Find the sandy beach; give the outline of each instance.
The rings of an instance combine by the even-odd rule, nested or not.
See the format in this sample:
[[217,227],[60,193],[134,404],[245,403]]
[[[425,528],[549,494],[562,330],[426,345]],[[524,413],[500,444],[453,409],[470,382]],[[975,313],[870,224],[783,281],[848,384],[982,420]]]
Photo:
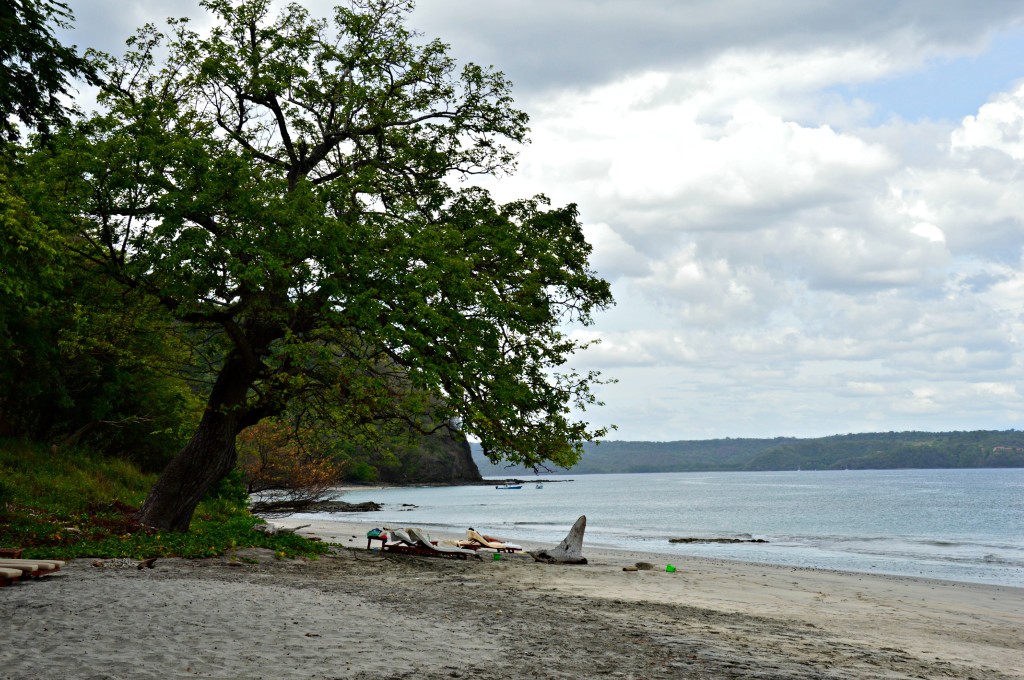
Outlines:
[[[458,561],[366,551],[366,524],[322,522],[301,531],[343,545],[336,555],[315,560],[279,560],[267,551],[247,550],[230,557],[200,560],[161,559],[149,570],[124,560],[76,560],[55,575],[0,589],[0,619],[7,622],[0,642],[0,677],[13,679],[102,678],[629,678],[1024,678],[1024,589],[779,567],[626,552],[584,550],[587,566],[544,565],[524,555]],[[657,569],[630,573],[622,569],[643,560]],[[674,574],[664,571],[669,560],[679,569]]]

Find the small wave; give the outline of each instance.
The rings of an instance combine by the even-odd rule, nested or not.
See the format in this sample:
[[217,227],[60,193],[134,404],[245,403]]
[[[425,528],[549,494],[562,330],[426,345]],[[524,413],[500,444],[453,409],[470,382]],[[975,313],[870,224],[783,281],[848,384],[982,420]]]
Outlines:
[[[566,521],[518,521],[510,523],[514,526],[536,526],[540,527],[555,526],[566,526]],[[571,526],[572,522],[569,522],[568,526]]]
[[885,536],[836,535],[832,534],[779,534],[778,539],[797,542],[824,543],[833,543],[837,544],[848,543],[859,543],[890,542],[894,538]]
[[984,563],[989,564],[1009,566],[1020,568],[1024,566],[1024,561],[1011,559],[992,554],[986,554],[981,558]]

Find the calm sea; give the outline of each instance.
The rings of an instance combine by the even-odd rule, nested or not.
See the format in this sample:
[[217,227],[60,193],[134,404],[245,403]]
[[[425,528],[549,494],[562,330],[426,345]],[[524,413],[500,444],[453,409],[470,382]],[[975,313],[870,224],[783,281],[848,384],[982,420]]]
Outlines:
[[[588,517],[585,545],[701,556],[762,563],[913,576],[1024,587],[1024,469],[829,471],[628,474],[545,477],[542,490],[529,483],[519,490],[498,490],[491,486],[393,488],[345,493],[341,498],[349,502],[374,501],[384,504],[383,512],[345,514],[338,519],[463,532],[468,526],[514,541],[557,544],[580,514]],[[767,544],[670,544],[672,537],[729,538],[763,538]]]

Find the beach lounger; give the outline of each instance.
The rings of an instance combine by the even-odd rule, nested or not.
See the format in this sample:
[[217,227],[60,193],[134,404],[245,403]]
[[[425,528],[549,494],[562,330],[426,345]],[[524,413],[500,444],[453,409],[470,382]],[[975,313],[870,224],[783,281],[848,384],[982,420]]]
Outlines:
[[392,529],[390,534],[392,539],[396,540],[398,545],[408,547],[417,547],[417,542],[412,538],[403,529]]
[[424,532],[416,528],[408,528],[406,531],[411,538],[421,547],[434,552],[440,553],[445,556],[459,557],[463,559],[471,555],[475,556],[475,552],[464,548],[439,545],[434,541]]
[[0,568],[6,568],[19,570],[23,572],[23,576],[41,576],[50,574],[59,570],[65,563],[64,561],[56,560],[5,559],[0,557]]
[[425,533],[413,528],[392,530],[390,536],[398,542],[386,544],[384,548],[385,552],[393,552],[403,554],[411,554],[425,556],[464,559],[476,555],[474,551],[461,548],[436,545]]
[[404,530],[400,529],[393,529],[388,531],[392,542],[386,542],[382,548],[383,551],[403,554],[409,554],[430,556],[434,556],[435,551],[422,546]]
[[6,586],[16,580],[22,578],[24,572],[22,570],[5,567],[0,567],[0,587]]
[[476,543],[483,547],[489,548],[500,552],[513,553],[522,550],[522,547],[516,544],[492,540],[492,537],[485,536],[471,528],[467,532],[467,536],[470,542]]

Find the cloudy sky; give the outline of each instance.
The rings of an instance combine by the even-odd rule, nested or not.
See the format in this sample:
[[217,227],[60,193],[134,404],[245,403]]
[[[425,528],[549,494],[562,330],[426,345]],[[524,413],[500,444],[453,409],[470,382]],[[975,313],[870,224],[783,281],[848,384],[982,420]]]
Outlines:
[[[579,334],[602,342],[576,358],[577,369],[597,369],[619,381],[598,390],[606,405],[590,413],[592,422],[618,425],[613,439],[661,440],[822,435],[870,431],[1021,429],[1024,418],[1024,4],[1016,0],[867,0],[839,3],[822,0],[573,0],[541,1],[423,0],[409,21],[415,28],[449,43],[457,59],[495,66],[511,77],[518,105],[531,115],[532,144],[522,150],[518,174],[487,185],[503,200],[545,192],[558,204],[576,202],[595,250],[593,267],[611,283],[619,304]],[[169,16],[190,16],[204,24],[197,0],[70,0],[78,25],[66,40],[115,52],[134,27]],[[325,15],[331,2],[310,0],[304,4]]]

